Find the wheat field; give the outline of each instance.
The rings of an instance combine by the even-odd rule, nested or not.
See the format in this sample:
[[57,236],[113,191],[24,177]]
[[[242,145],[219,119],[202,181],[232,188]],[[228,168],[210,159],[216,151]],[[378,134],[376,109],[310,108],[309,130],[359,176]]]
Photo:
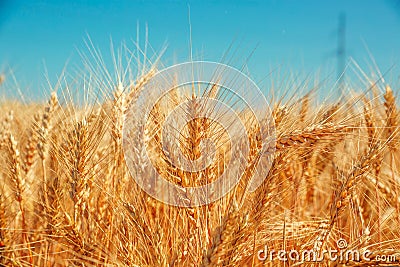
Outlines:
[[[262,184],[253,192],[248,191],[248,183],[254,172],[254,164],[263,141],[258,134],[259,129],[251,119],[247,120],[249,151],[248,163],[234,189],[222,198],[207,205],[192,207],[178,207],[165,204],[151,197],[136,184],[125,162],[123,144],[123,128],[127,110],[137,99],[137,95],[158,70],[155,65],[133,79],[113,84],[98,74],[93,80],[100,85],[111,87],[113,91],[102,101],[87,102],[83,105],[73,104],[71,89],[55,89],[46,103],[3,101],[0,105],[0,266],[400,266],[400,160],[398,148],[399,113],[394,91],[387,83],[374,83],[361,93],[318,104],[314,90],[302,95],[294,93],[289,99],[275,98],[270,102],[276,133],[273,162]],[[187,172],[177,169],[162,152],[161,126],[171,108],[160,102],[151,112],[150,121],[144,126],[152,162],[165,179],[185,187],[212,181],[226,171],[229,143],[217,124],[201,118],[187,124],[179,139],[182,153],[191,160],[199,158],[201,139],[211,137],[219,144],[216,154],[216,161],[208,168],[200,172]],[[265,248],[271,250],[298,251],[311,250],[318,252],[341,249],[339,240],[346,243],[346,248],[362,252],[369,251],[370,260],[358,258],[310,260],[304,259],[279,259],[276,253],[270,256]],[[188,93],[176,91],[169,102],[174,108],[185,100],[200,97],[196,92]],[[212,86],[204,95],[210,99],[227,97]],[[137,153],[134,163],[141,165],[142,153]],[[190,106],[184,111],[189,115],[198,109]],[[391,255],[390,262],[376,256]],[[88,80],[86,84],[89,92],[91,84]]]

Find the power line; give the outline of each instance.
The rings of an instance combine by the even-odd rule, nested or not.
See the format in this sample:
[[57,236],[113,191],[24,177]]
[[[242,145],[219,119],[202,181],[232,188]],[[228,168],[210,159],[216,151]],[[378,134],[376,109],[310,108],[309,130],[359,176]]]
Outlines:
[[338,34],[337,53],[337,72],[338,86],[339,92],[342,96],[344,89],[344,82],[346,58],[346,14],[342,12],[339,16]]

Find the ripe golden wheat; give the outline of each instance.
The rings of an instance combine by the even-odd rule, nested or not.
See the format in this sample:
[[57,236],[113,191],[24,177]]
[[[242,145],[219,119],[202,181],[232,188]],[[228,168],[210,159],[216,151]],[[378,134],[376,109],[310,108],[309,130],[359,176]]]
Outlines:
[[[374,89],[383,93],[370,98],[364,94],[317,107],[311,93],[288,101],[276,100],[271,104],[276,130],[275,156],[270,170],[262,185],[254,192],[248,192],[247,184],[254,172],[253,167],[262,142],[252,120],[248,120],[250,152],[248,165],[235,189],[218,201],[205,206],[186,208],[170,206],[159,202],[143,192],[133,180],[125,163],[123,149],[123,125],[128,107],[136,100],[139,92],[156,71],[152,68],[131,82],[112,85],[116,88],[106,101],[82,107],[61,99],[69,99],[63,94],[53,92],[47,104],[27,104],[3,102],[0,107],[0,266],[299,266],[352,266],[391,265],[386,262],[367,262],[362,260],[309,262],[269,260],[261,261],[258,253],[267,246],[275,250],[338,249],[336,240],[345,239],[349,248],[360,250],[370,249],[374,255],[383,254],[398,255],[392,265],[400,264],[400,190],[398,136],[399,115],[394,93],[389,86]],[[203,184],[214,180],[225,171],[225,163],[230,156],[227,137],[217,124],[202,118],[191,121],[182,132],[180,142],[182,151],[189,160],[199,158],[201,139],[211,137],[219,144],[216,159],[211,166],[197,173],[187,173],[170,164],[162,151],[160,128],[171,108],[160,102],[152,110],[150,120],[145,126],[152,163],[167,180],[185,187]],[[170,103],[175,107],[185,100],[200,96],[195,93],[172,92]],[[218,99],[219,91],[212,86],[206,97]],[[136,163],[141,165],[141,154],[137,153]],[[185,112],[196,112],[195,106]],[[102,84],[101,77],[97,77],[97,83]]]

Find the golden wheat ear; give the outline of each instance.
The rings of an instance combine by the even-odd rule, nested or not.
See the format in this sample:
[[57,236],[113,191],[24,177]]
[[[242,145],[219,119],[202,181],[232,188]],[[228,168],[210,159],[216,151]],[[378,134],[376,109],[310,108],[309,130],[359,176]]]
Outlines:
[[[392,90],[390,86],[388,84],[386,87],[386,91],[384,95],[385,102],[384,103],[386,115],[386,135],[388,139],[395,139],[397,138],[399,122],[398,119],[398,111],[396,105],[396,101]],[[390,147],[394,148],[393,146]]]

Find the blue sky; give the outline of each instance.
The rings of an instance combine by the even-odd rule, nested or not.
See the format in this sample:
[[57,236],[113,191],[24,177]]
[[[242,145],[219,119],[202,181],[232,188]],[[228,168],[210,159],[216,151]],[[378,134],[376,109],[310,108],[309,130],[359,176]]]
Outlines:
[[337,46],[337,32],[339,14],[345,11],[347,20],[346,36],[347,56],[353,58],[367,69],[372,62],[368,59],[367,47],[375,58],[379,67],[383,72],[393,65],[400,63],[400,0],[344,0],[330,1],[260,0],[240,1],[236,0],[224,1],[211,0],[183,1],[174,0],[156,1],[75,0],[67,1],[54,0],[30,1],[12,0],[6,1],[0,0],[0,71],[12,69],[22,87],[38,93],[45,83],[45,66],[52,81],[59,75],[68,59],[68,66],[79,65],[80,59],[77,50],[86,51],[84,41],[89,34],[95,46],[99,47],[105,55],[110,55],[110,37],[116,46],[125,40],[130,47],[130,40],[136,40],[137,25],[140,25],[140,40],[144,40],[146,23],[149,30],[149,41],[155,51],[160,51],[167,44],[167,50],[162,60],[166,65],[189,60],[189,30],[188,5],[190,8],[194,59],[219,61],[232,43],[233,65],[239,66],[251,55],[248,65],[251,75],[256,80],[262,80],[272,69],[283,66],[294,71],[309,74],[322,70],[335,71],[336,65],[335,50]]

